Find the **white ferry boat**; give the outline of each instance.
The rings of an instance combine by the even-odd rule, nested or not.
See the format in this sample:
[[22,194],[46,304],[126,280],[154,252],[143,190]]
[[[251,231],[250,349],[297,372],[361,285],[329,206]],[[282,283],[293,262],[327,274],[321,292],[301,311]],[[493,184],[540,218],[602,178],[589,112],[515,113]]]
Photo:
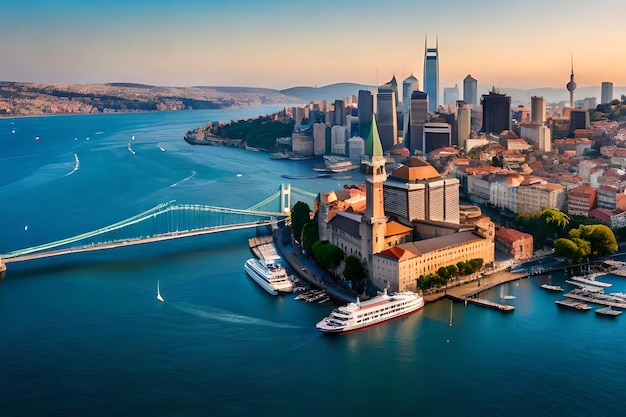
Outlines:
[[324,163],[327,169],[333,172],[338,173],[344,172],[355,169],[359,168],[359,165],[353,164],[349,158],[332,155],[324,155]]
[[386,289],[383,294],[363,302],[357,301],[335,309],[326,317],[316,324],[316,328],[322,332],[331,333],[345,333],[376,325],[381,323],[413,313],[421,309],[424,305],[424,301],[422,297],[415,293],[411,292],[402,292],[389,295]]
[[247,274],[265,290],[272,295],[276,295],[280,293],[289,293],[293,292],[294,284],[290,277],[282,266],[278,264],[269,262],[262,262],[255,258],[250,258],[245,263],[244,267]]

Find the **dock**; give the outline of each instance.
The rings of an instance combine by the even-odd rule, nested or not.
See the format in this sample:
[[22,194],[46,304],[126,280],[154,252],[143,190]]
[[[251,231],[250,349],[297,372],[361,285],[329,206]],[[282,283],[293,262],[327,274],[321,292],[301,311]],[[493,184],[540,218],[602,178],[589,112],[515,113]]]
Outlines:
[[454,300],[466,303],[471,303],[485,307],[496,309],[505,312],[511,312],[516,308],[510,305],[497,303],[489,300],[479,298],[471,297],[458,297],[448,294],[448,297]]
[[578,287],[584,291],[591,292],[603,292],[603,288],[600,287],[587,285],[581,282],[570,280],[565,280],[565,282],[571,285],[577,286]]
[[[573,276],[571,279],[572,280],[583,283],[584,284],[606,288],[612,286],[612,284],[598,281],[595,280],[595,277],[600,274],[593,274],[586,277]],[[603,276],[605,274],[603,273],[602,273]]]

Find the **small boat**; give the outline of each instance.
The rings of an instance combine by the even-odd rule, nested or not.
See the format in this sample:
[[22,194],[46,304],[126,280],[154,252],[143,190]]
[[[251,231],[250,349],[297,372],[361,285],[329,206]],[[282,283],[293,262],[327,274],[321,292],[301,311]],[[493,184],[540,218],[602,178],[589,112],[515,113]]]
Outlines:
[[564,289],[560,286],[556,285],[545,284],[543,284],[542,283],[541,288],[546,289],[551,291],[562,292],[563,290]]
[[616,310],[611,308],[611,306],[607,306],[609,307],[606,307],[595,310],[595,313],[602,315],[611,317],[615,317],[623,313],[622,312],[621,310]]
[[578,310],[586,311],[591,309],[591,307],[587,304],[583,302],[574,300],[572,299],[566,299],[564,300],[556,300],[555,302],[557,305],[572,308]]
[[159,280],[157,280],[157,292],[156,299],[160,301],[160,302],[164,302],[164,298],[162,296],[160,292]]

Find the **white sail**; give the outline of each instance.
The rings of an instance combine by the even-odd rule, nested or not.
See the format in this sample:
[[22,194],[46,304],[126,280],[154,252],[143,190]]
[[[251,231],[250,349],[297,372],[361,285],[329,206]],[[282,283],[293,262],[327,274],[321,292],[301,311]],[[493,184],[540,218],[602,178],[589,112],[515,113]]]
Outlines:
[[157,295],[156,297],[158,301],[164,302],[164,299],[161,294],[160,291],[159,281],[157,279]]

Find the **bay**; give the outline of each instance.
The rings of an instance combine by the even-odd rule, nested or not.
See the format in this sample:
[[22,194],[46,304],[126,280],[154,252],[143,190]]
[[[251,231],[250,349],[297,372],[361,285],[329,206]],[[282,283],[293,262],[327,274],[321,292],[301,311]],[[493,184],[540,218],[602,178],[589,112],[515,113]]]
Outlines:
[[[624,317],[605,319],[594,314],[560,309],[553,302],[563,296],[542,290],[536,277],[507,284],[505,290],[516,309],[511,315],[471,305],[454,304],[450,327],[450,300],[438,301],[409,317],[337,338],[319,333],[314,326],[333,306],[309,304],[286,297],[271,297],[246,276],[242,265],[250,255],[247,241],[254,231],[240,231],[8,265],[6,277],[0,284],[0,408],[2,416],[65,416],[158,415],[169,416],[390,415],[400,413],[427,415],[584,416],[620,414],[626,405],[621,389],[626,382]],[[317,161],[270,160],[265,153],[223,147],[188,145],[182,138],[186,131],[212,120],[228,120],[272,112],[277,106],[234,110],[64,116],[0,119],[0,254],[86,232],[122,220],[169,200],[244,209],[274,193],[283,181],[310,192],[328,192],[348,182],[363,182],[359,173],[349,180],[318,179],[286,180],[281,175],[308,176]],[[611,291],[626,292],[626,279],[610,275]],[[166,303],[154,299],[157,278]],[[483,296],[501,301],[498,287]],[[567,287],[562,276],[553,276],[553,283]]]

